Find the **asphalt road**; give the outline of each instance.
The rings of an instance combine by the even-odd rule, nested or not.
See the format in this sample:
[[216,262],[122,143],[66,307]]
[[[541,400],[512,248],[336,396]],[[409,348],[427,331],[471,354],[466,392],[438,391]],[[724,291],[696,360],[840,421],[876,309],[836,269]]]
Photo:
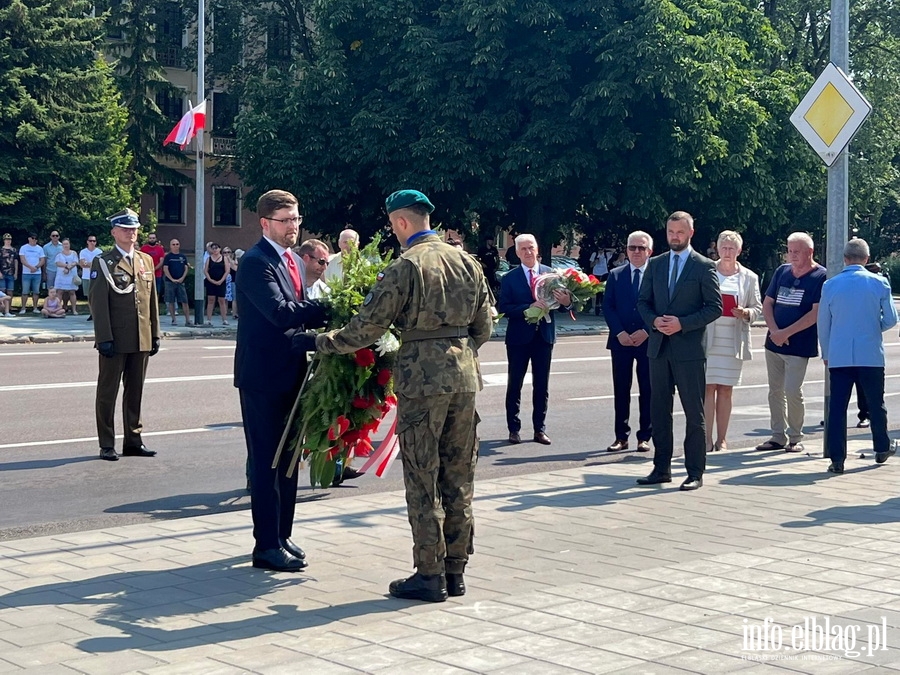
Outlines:
[[[244,477],[245,451],[238,398],[232,383],[233,340],[165,340],[162,352],[150,361],[144,407],[145,443],[160,453],[155,459],[124,458],[114,464],[97,459],[93,406],[98,355],[88,343],[0,346],[0,539],[15,538],[248,508]],[[607,453],[604,449],[614,440],[610,364],[604,336],[572,336],[561,339],[554,352],[548,433],[554,441],[550,447],[527,442],[517,446],[507,446],[504,406],[506,362],[503,342],[491,342],[484,347],[481,355],[486,387],[479,397],[481,449],[477,476],[484,478],[533,473],[601,462],[648,460],[635,452]],[[742,384],[735,390],[735,407],[729,434],[730,450],[751,447],[768,436],[768,412],[762,329],[754,329],[754,360],[745,364]],[[395,466],[383,480],[368,475],[334,490],[311,490],[302,474],[299,500],[326,499],[401,488],[401,474]],[[808,433],[819,438],[823,407],[823,365],[812,360],[805,385]],[[889,416],[899,419],[896,402],[900,372],[898,342],[892,330],[888,339],[887,383]],[[531,383],[523,389],[525,432],[529,432]],[[676,402],[676,439],[682,434]],[[302,503],[298,508],[298,520],[303,518]]]

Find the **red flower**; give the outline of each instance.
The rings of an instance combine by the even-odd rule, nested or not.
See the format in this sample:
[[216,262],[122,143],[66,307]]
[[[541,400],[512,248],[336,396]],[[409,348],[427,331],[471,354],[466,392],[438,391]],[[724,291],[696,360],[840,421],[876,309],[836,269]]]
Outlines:
[[328,430],[328,439],[333,442],[345,434],[350,425],[350,421],[344,415],[340,415]]
[[366,409],[373,406],[375,402],[374,395],[373,397],[371,394],[365,397],[357,395],[352,400],[351,405],[356,408],[361,409]]
[[375,353],[372,349],[364,348],[355,352],[354,359],[357,366],[363,368],[367,368],[375,364]]
[[568,268],[563,271],[563,276],[573,276],[577,274],[576,270],[573,268]]
[[591,274],[592,275],[588,275],[588,279],[592,285],[598,284],[601,283],[598,278]]
[[382,387],[387,385],[392,377],[392,372],[388,369],[381,369],[377,375],[377,384]]
[[338,457],[340,453],[340,449],[337,447],[331,447],[327,452],[327,460],[331,461]]

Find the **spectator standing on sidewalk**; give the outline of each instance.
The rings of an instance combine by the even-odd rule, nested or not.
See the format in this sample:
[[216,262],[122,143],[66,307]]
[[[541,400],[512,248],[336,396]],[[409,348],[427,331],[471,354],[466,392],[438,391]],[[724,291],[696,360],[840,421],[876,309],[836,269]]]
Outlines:
[[156,233],[148,233],[147,242],[140,248],[141,252],[145,253],[152,258],[154,265],[155,282],[157,289],[157,295],[161,297],[163,294],[163,260],[166,254],[164,247],[158,241]]
[[886,408],[884,402],[885,363],[883,332],[897,325],[898,317],[887,279],[863,269],[870,255],[866,240],[856,238],[850,240],[844,247],[844,270],[823,284],[817,321],[823,361],[829,370],[831,391],[826,440],[831,462],[827,470],[838,475],[844,472],[847,438],[847,411],[853,385],[863,394],[868,405],[876,462],[882,464],[894,453],[888,433]]
[[56,257],[62,250],[62,245],[60,241],[59,231],[53,230],[50,235],[51,241],[42,246],[45,256],[45,266],[44,270],[45,274],[46,288],[56,287],[56,276],[58,269],[55,264]]
[[818,354],[816,322],[822,288],[826,278],[826,268],[813,261],[814,245],[811,237],[806,233],[796,232],[787,237],[787,262],[776,270],[768,287],[763,302],[763,316],[769,329],[765,342],[771,434],[770,439],[755,448],[760,451],[785,449],[789,452],[802,452],[803,427],[805,410],[802,387],[809,360]]
[[97,239],[95,235],[88,235],[86,242],[86,247],[79,252],[79,264],[81,268],[82,282],[81,288],[85,299],[88,299],[91,283],[90,272],[94,258],[102,254],[102,250],[97,245]]
[[22,267],[22,293],[20,315],[26,313],[27,298],[30,293],[32,297],[32,310],[36,313],[42,275],[41,270],[46,262],[46,255],[43,248],[37,244],[37,235],[33,233],[28,233],[28,243],[19,248],[19,256]]
[[206,325],[210,326],[215,303],[218,302],[223,327],[229,325],[227,319],[227,303],[225,297],[226,288],[225,284],[230,268],[228,259],[222,254],[220,246],[215,243],[211,243],[211,253],[204,263],[204,273],[207,296],[206,315]]
[[77,286],[75,280],[78,276],[80,268],[78,262],[78,255],[71,248],[70,240],[66,238],[61,241],[62,251],[55,257],[54,264],[57,270],[55,280],[55,287],[62,303],[63,308],[65,311],[67,306],[70,302],[73,316],[77,316]]
[[15,282],[18,278],[19,272],[19,261],[18,252],[16,248],[12,246],[12,235],[6,232],[3,236],[2,248],[0,246],[0,290],[4,291],[10,298],[14,295]]
[[163,265],[165,300],[173,327],[177,323],[176,314],[176,303],[180,303],[185,319],[185,327],[192,324],[185,281],[189,270],[188,258],[180,250],[180,242],[173,238],[170,242],[170,251],[164,256]]

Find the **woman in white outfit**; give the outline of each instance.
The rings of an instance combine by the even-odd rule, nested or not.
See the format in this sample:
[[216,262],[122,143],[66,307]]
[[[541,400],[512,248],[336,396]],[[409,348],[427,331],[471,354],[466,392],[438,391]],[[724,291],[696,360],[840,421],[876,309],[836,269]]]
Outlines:
[[[718,236],[717,247],[719,259],[716,263],[717,273],[723,301],[723,315],[707,327],[705,344],[707,357],[705,412],[707,447],[712,451],[726,449],[726,435],[732,409],[733,387],[740,383],[743,360],[751,360],[750,325],[761,316],[762,309],[758,276],[737,262],[742,249],[742,237],[735,231],[724,231]],[[711,440],[715,421],[716,441]]]
[[78,276],[81,269],[78,263],[78,255],[71,249],[70,240],[67,238],[62,240],[62,251],[56,256],[52,266],[57,268],[55,279],[55,287],[61,300],[63,309],[71,302],[72,315],[78,315],[76,301],[76,291],[77,287],[74,278]]

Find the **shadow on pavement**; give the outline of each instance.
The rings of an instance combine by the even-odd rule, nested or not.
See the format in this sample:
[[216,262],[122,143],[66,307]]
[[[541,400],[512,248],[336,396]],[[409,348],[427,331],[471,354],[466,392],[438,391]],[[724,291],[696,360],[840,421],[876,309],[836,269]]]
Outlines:
[[[782,526],[788,528],[807,528],[821,526],[826,524],[841,523],[868,525],[883,523],[895,523],[900,509],[900,497],[893,497],[879,504],[869,505],[842,505],[811,512],[806,516],[812,520],[784,522]],[[835,480],[840,480],[841,476],[834,476]]]
[[[47,584],[0,596],[0,607],[21,608],[44,606],[94,606],[98,611],[90,617],[94,622],[124,634],[87,637],[72,644],[86,653],[110,653],[136,649],[147,651],[166,651],[213,644],[324,625],[347,618],[385,612],[394,614],[408,604],[388,597],[306,610],[287,605],[271,605],[268,609],[273,613],[246,617],[249,611],[242,611],[241,605],[272,592],[301,585],[313,579],[307,575],[272,574],[250,567],[248,555],[169,570],[116,573],[83,580]],[[230,608],[243,617],[227,621]],[[164,627],[170,619],[173,628]],[[202,622],[194,619],[200,614]]]
[[[228,512],[248,509],[250,504],[249,493],[243,488],[229,491],[217,493],[192,493],[159,498],[115,506],[105,509],[105,513],[119,514],[124,513],[138,513],[145,514],[157,519],[171,519]],[[315,494],[298,495],[297,503],[305,503],[318,501],[327,497],[323,490]]]
[[101,461],[97,455],[86,456],[82,455],[76,457],[72,457],[36,460],[29,460],[4,463],[0,463],[0,472],[7,471],[30,470],[50,469],[71,464],[97,460]]

